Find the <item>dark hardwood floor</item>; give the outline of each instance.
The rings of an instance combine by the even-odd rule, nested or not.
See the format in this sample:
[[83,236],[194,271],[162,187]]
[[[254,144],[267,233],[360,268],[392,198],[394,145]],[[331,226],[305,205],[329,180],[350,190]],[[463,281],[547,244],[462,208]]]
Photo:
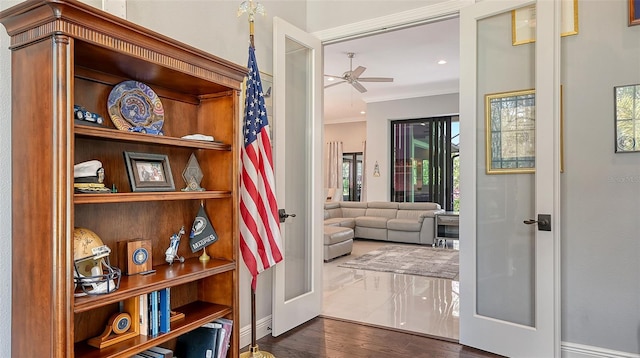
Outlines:
[[[277,358],[308,358],[315,357],[342,358],[359,358],[378,357],[393,358],[397,357],[470,358],[501,357],[496,355],[450,342],[402,332],[327,318],[318,317],[278,337],[265,336],[256,342],[260,351],[271,353]],[[240,352],[247,352],[249,347],[244,347]]]

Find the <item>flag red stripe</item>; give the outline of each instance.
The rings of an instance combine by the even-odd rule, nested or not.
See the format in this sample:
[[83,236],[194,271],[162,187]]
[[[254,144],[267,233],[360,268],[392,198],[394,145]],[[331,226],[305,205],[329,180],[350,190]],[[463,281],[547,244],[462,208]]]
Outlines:
[[[246,187],[246,192],[248,193],[251,200],[255,206],[259,218],[265,218],[266,214],[259,190],[246,170],[243,174],[245,180],[243,181]],[[257,253],[260,257],[263,267],[269,267],[269,259],[266,255],[265,246],[263,240],[255,240],[257,245]],[[246,156],[251,163],[255,165],[257,161],[259,166],[262,161],[259,161],[255,151],[254,145],[252,144],[246,148]],[[253,224],[251,225],[247,225],[251,233],[254,238],[260,238],[258,225]],[[269,240],[273,240],[271,233],[265,225],[263,221],[261,229],[265,230]],[[246,221],[249,216],[245,214],[243,217]],[[252,217],[250,222],[254,222]]]

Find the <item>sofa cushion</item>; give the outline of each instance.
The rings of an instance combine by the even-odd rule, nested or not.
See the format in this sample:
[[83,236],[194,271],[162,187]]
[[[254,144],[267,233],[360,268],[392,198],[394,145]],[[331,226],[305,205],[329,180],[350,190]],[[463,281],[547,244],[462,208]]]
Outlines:
[[355,219],[353,218],[330,218],[324,220],[324,225],[332,226],[336,226],[354,228],[355,226]]
[[331,245],[348,240],[353,239],[354,235],[353,229],[349,228],[330,226],[324,226],[324,245]]
[[390,230],[402,231],[419,232],[422,226],[422,220],[408,219],[390,219],[387,223],[387,229]]
[[343,216],[344,217],[354,218],[360,216],[364,216],[366,213],[366,208],[345,207],[341,208]]
[[371,202],[367,203],[367,208],[391,209],[393,209],[397,210],[398,208],[398,204],[400,203],[392,202],[387,202],[373,201],[375,202]]
[[436,210],[441,209],[441,207],[438,203],[428,202],[421,202],[415,203],[405,202],[403,203],[398,203],[398,209],[403,210]]
[[367,208],[366,211],[365,216],[370,217],[381,217],[389,219],[393,218],[397,218],[396,217],[398,209],[394,209],[372,208]]
[[372,228],[378,228],[387,229],[387,221],[390,220],[386,217],[372,216],[362,216],[355,218],[355,222],[356,226]]
[[398,210],[396,218],[399,219],[405,219],[415,221],[417,221],[421,223],[425,217],[431,217],[435,216],[433,214],[429,215],[430,213],[426,211],[414,210]]

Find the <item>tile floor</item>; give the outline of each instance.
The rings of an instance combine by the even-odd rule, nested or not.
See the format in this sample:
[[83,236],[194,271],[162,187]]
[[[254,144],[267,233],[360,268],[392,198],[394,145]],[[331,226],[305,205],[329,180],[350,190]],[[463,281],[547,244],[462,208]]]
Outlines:
[[323,279],[324,283],[323,316],[337,318],[446,338],[455,340],[459,339],[459,281],[419,276],[360,270],[337,267],[341,263],[373,250],[388,243],[366,240],[355,240],[351,256],[344,256],[324,264]]

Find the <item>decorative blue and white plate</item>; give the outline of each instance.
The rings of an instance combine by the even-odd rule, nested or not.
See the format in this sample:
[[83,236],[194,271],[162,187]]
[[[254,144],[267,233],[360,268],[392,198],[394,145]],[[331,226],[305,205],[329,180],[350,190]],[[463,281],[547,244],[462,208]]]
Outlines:
[[137,81],[130,80],[119,83],[115,86],[110,93],[107,102],[108,112],[113,123],[120,130],[153,134],[163,135],[162,128],[164,121],[164,112],[162,104],[155,92],[147,85]]

